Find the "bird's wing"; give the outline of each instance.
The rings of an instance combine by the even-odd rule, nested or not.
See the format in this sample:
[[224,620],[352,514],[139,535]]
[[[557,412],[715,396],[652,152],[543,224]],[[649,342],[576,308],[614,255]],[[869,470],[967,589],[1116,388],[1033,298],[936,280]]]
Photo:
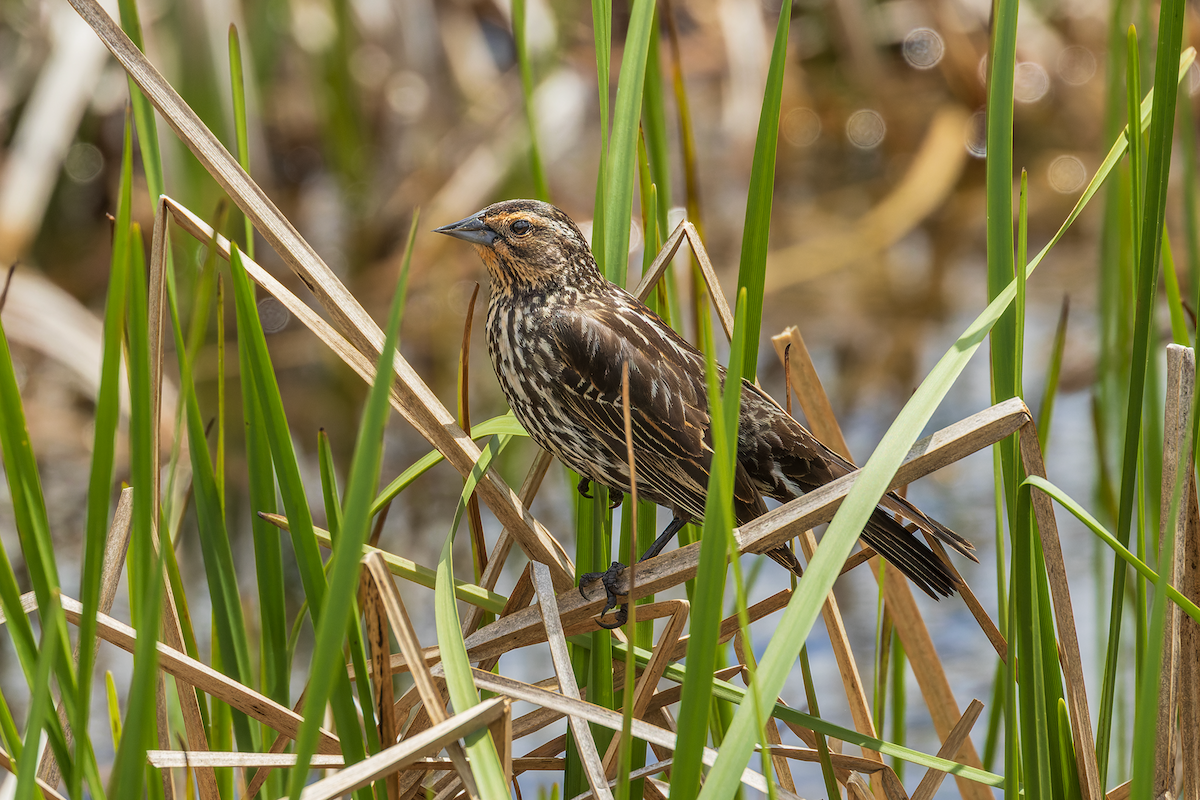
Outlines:
[[561,315],[554,323],[553,334],[562,357],[561,393],[568,410],[604,438],[606,446],[623,463],[625,459],[624,422],[622,404],[622,365],[629,364],[631,425],[641,491],[645,486],[657,492],[656,502],[696,516],[702,516],[711,455],[708,407],[702,361],[657,317],[631,303],[581,304],[573,313]]

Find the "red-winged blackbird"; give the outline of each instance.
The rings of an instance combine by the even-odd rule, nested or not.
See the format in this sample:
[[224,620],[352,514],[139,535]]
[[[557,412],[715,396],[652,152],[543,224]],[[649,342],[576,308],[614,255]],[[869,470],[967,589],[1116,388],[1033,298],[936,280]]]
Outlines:
[[[487,320],[487,343],[493,367],[514,414],[535,441],[581,475],[581,493],[590,480],[625,494],[630,488],[622,399],[622,364],[629,364],[630,409],[639,495],[671,510],[675,518],[642,559],[656,555],[686,522],[703,517],[711,454],[705,357],[637,299],[601,276],[584,235],[567,215],[552,205],[534,200],[511,200],[493,205],[436,231],[472,243],[487,267],[493,285]],[[851,471],[854,466],[829,449],[755,385],[743,381],[735,488],[735,514],[740,525],[766,512],[763,495],[785,502]],[[932,597],[952,595],[958,582],[945,563],[881,506],[870,518],[861,537]],[[971,544],[893,493],[887,505],[902,512],[916,527],[973,559]],[[781,547],[767,554],[799,575],[800,565],[789,549]],[[605,583],[612,600],[611,580],[622,565],[614,564]]]

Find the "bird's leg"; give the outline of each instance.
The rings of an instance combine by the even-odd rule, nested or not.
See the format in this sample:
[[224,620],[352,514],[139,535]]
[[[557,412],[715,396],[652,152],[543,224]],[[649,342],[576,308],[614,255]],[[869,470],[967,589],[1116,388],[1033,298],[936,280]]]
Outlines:
[[[627,619],[628,604],[621,604],[613,624],[604,623],[603,617],[611,609],[618,606],[618,578],[622,570],[627,569],[623,563],[614,561],[606,571],[587,573],[580,578],[580,595],[587,599],[582,587],[596,580],[601,580],[606,592],[606,603],[596,623],[605,629],[614,629],[624,624]],[[675,516],[664,531],[641,557],[639,563],[659,554],[684,525],[691,521],[688,517]]]
[[644,561],[652,557],[657,556],[678,532],[685,525],[690,521],[690,518],[683,517],[676,515],[672,520],[667,527],[646,552],[640,557],[639,562]]

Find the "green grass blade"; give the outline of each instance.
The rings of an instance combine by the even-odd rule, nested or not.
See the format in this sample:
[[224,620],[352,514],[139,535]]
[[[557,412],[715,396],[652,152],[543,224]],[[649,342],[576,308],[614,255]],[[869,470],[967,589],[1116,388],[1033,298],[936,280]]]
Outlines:
[[96,649],[96,613],[98,609],[102,568],[108,533],[119,409],[120,364],[128,265],[129,234],[132,199],[132,140],[131,121],[127,113],[110,272],[105,311],[100,383],[96,404],[91,470],[89,478],[83,566],[81,573],[80,599],[84,612],[79,629],[79,708],[85,722],[90,708],[91,688]]
[[[165,190],[162,162],[153,107],[131,78],[128,78],[130,98],[137,135],[149,196],[156,200]],[[137,4],[137,0],[118,0],[119,15],[122,29],[138,49],[145,51]]]
[[[435,614],[439,648],[446,677],[446,684],[453,710],[459,714],[479,703],[479,699],[463,638],[455,597],[452,555],[454,536],[466,508],[468,499],[496,456],[512,437],[498,436],[490,440],[465,482],[450,533],[446,538],[438,563],[435,593]],[[482,796],[499,798],[508,796],[503,771],[495,745],[489,732],[485,729],[466,737],[464,744]]]
[[[304,786],[308,763],[316,748],[320,715],[313,710],[323,709],[336,684],[346,680],[344,661],[329,656],[341,652],[348,625],[353,625],[351,649],[361,650],[362,645],[353,641],[358,626],[350,619],[357,591],[362,548],[370,532],[370,501],[378,481],[382,455],[383,431],[390,411],[389,398],[393,372],[391,366],[396,349],[403,297],[397,292],[394,296],[386,332],[385,342],[378,361],[375,381],[369,393],[357,440],[346,493],[342,535],[335,541],[329,569],[329,588],[322,611],[316,625],[313,659],[305,704],[306,720],[297,739],[297,767],[292,771],[288,787],[290,796],[297,797]],[[366,727],[373,728],[371,714],[367,713]]]
[[[316,625],[313,659],[305,705],[305,709],[322,709],[337,684],[344,684],[347,678],[343,661],[328,656],[341,651],[343,642],[349,630],[349,645],[357,674],[366,675],[365,649],[358,623],[350,614],[355,607],[363,547],[370,533],[372,496],[378,483],[382,460],[383,434],[390,411],[390,394],[393,372],[391,366],[397,349],[405,295],[399,286],[393,295],[384,344],[377,363],[376,378],[370,390],[358,434],[346,492],[341,534],[333,542],[333,553],[329,566],[329,587],[323,611]],[[307,765],[316,747],[319,716],[310,712],[297,740],[297,765],[289,780],[289,794],[296,798],[303,787]],[[357,685],[368,745],[373,750],[380,746],[374,720],[371,689],[367,681],[358,681]],[[402,269],[406,274],[419,215],[414,214]],[[332,488],[332,506],[337,507],[336,488]]]
[[[278,386],[267,351],[265,339],[257,314],[254,289],[242,265],[240,254],[235,247],[230,260],[237,314],[239,353],[242,380],[253,382],[252,394],[258,399],[259,413],[270,449],[289,523],[293,547],[306,597],[315,625],[319,626],[328,589],[318,545],[313,532],[313,523]],[[337,658],[324,659],[335,664],[333,686],[320,701],[322,710],[326,699],[330,700],[346,764],[362,760],[366,752],[344,660],[339,646]],[[324,713],[309,713],[301,732],[302,742],[297,746],[307,745],[310,759],[316,740],[316,728]],[[296,767],[290,780],[291,789],[296,790],[297,780],[294,776],[305,771],[304,767]],[[359,790],[365,800],[367,790]]]
[[[592,0],[593,29],[599,99],[600,133],[600,146],[591,242],[592,250],[602,273],[606,274],[605,223],[606,196],[608,181],[611,45],[612,0]],[[574,796],[570,793],[571,785],[567,782],[568,796]],[[576,787],[582,789],[583,783]]]
[[603,234],[604,274],[609,279],[622,287],[626,281],[633,193],[637,156],[637,140],[646,70],[646,62],[655,8],[655,0],[635,0],[632,7],[622,60],[607,162],[607,177]]
[[342,525],[342,509],[333,457],[327,432],[322,428],[318,433],[318,460],[324,504],[331,544],[339,537]]
[[[275,479],[265,421],[253,379],[240,380],[242,396],[242,411],[245,422],[245,448],[247,464],[249,503],[254,513],[250,515],[260,622],[261,684],[263,693],[282,704],[290,706],[290,661],[288,657],[288,628],[285,584],[282,549],[278,530],[260,517],[259,513],[274,513],[276,509]],[[243,343],[239,336],[239,350]]]
[[[716,666],[719,633],[727,570],[728,536],[733,526],[733,487],[736,467],[738,419],[741,391],[741,374],[745,362],[743,345],[746,325],[745,289],[739,292],[731,356],[723,397],[713,357],[709,355],[707,373],[713,455],[711,463],[700,555],[689,621],[688,676],[683,684],[673,776],[672,796],[691,799],[700,791],[701,763],[712,693],[712,674]],[[743,733],[750,744],[758,740],[755,727]],[[774,704],[773,696],[767,706]]]
[[534,97],[532,67],[527,45],[526,14],[526,0],[513,0],[511,10],[513,35],[516,58],[519,67],[526,120],[528,130],[530,166],[535,188],[536,197],[549,203],[550,195],[537,141],[537,128],[533,101]]
[[52,714],[53,696],[50,690],[51,675],[55,668],[55,662],[60,658],[59,637],[54,629],[49,629],[44,633],[35,674],[26,725],[25,738],[18,760],[17,775],[26,778],[17,782],[14,800],[33,800],[37,786],[35,779],[39,754],[39,744],[44,724]]
[[[830,753],[826,737],[818,733],[816,737],[822,774],[829,798],[838,797],[840,793],[830,757]],[[819,702],[812,676],[807,652],[807,648],[802,648],[799,657],[806,698],[812,715],[820,718]]]
[[781,6],[764,94],[750,177],[738,275],[738,292],[746,290],[748,303],[747,326],[744,346],[745,378],[755,381],[765,282],[766,263],[772,214],[776,156],[778,143],[783,84],[791,16],[791,2],[783,2]]
[[[1058,705],[1058,730],[1064,734],[1058,737],[1060,768],[1064,774],[1074,774],[1077,769],[1077,764],[1073,740],[1070,735],[1070,719],[1065,700],[1060,698]],[[1063,796],[1065,800],[1081,800],[1081,788],[1076,775],[1076,779],[1069,787],[1067,791]]]
[[152,424],[156,424],[157,415],[152,412],[147,290],[144,261],[140,253],[140,231],[135,223],[131,237],[134,244],[129,275],[129,301],[127,319],[128,376],[130,385],[130,430],[131,484],[134,488],[132,524],[127,570],[131,593],[131,618],[139,633],[134,653],[134,662],[122,735],[110,778],[108,794],[114,797],[138,797],[142,792],[146,748],[154,738],[157,673],[157,636],[161,611],[163,577],[162,556],[156,554],[153,539],[153,500],[150,488],[158,478],[154,471]]
[[[1166,193],[1173,137],[1178,78],[1174,67],[1179,63],[1182,44],[1183,2],[1171,0],[1162,7],[1160,15],[1154,92],[1156,96],[1148,136],[1144,206],[1138,223],[1136,308],[1123,455],[1119,513],[1116,534],[1120,542],[1128,544],[1132,521],[1138,457],[1147,372],[1155,330],[1153,321],[1160,252],[1163,239]],[[1097,728],[1097,757],[1101,778],[1107,775],[1111,737],[1112,714],[1126,571],[1119,563],[1113,571],[1113,597],[1109,622],[1109,645],[1106,655]],[[1131,120],[1130,132],[1136,140],[1137,131]],[[1137,148],[1131,147],[1131,156],[1136,155]]]
[[[1122,559],[1150,582],[1155,583],[1159,581],[1158,573],[1126,547],[1082,506],[1054,484],[1039,476],[1029,476],[1024,483],[1042,490],[1071,513]],[[1168,597],[1200,625],[1200,608],[1170,585],[1165,590]]]
[[[192,364],[194,354],[184,350],[182,341],[177,340],[176,347],[180,354],[180,391],[186,407],[186,420],[192,468],[192,487],[201,548],[212,611],[212,625],[222,656],[226,674],[243,685],[254,686],[248,639],[229,533],[225,520],[223,504],[209,452],[204,421],[193,381]],[[234,711],[232,718],[240,750],[251,752],[257,751],[259,744],[244,712]]]
[[[663,78],[661,73],[660,34],[658,25],[652,25],[648,52],[643,99],[642,122],[641,128],[652,181],[657,188],[657,197],[651,211],[661,238],[669,234],[667,214],[671,204],[670,157]],[[657,252],[659,245],[648,234],[645,238],[646,248],[652,254]],[[643,192],[643,204],[646,196]]]
[[[403,297],[397,292],[394,296],[388,322],[385,341],[377,366],[377,377],[369,393],[357,440],[346,493],[342,534],[334,541],[329,571],[329,588],[322,613],[316,627],[313,659],[305,709],[321,709],[332,692],[339,669],[344,674],[344,665],[326,654],[340,653],[348,625],[358,626],[350,619],[357,591],[362,549],[370,532],[370,501],[378,481],[382,455],[383,432],[389,413],[389,395],[393,372],[391,366],[396,349]],[[303,787],[307,765],[316,749],[319,715],[309,712],[297,742],[297,767],[292,773],[289,783],[289,795],[297,798]]]
[[[250,170],[245,84],[240,40],[236,26],[231,23],[229,27],[228,38],[229,59],[235,139],[236,147],[235,152],[240,166],[249,174]],[[254,230],[249,218],[243,215],[244,229],[244,241],[243,250],[250,259],[254,260]]]
[[1168,306],[1173,341],[1186,347],[1190,345],[1185,308],[1183,304],[1179,280],[1171,247],[1169,233],[1164,225],[1162,248],[1162,262],[1164,274],[1164,286],[1167,294]]
[[1057,394],[1065,345],[1069,311],[1069,301],[1065,296],[1057,325],[1046,374],[1046,382],[1037,417],[1039,443],[1044,453],[1048,446],[1054,406]]

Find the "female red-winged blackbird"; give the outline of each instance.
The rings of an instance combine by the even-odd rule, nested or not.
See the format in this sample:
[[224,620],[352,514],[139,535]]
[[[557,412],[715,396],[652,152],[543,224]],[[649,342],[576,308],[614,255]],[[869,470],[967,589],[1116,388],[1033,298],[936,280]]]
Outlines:
[[[555,206],[532,200],[513,200],[495,204],[435,231],[472,243],[489,270],[492,289],[487,321],[487,343],[493,367],[514,414],[537,443],[582,475],[581,493],[589,480],[626,494],[630,485],[622,406],[622,365],[628,362],[631,416],[639,495],[673,511],[674,519],[642,559],[656,555],[686,522],[703,517],[711,453],[704,356],[641,302],[601,276],[584,236],[570,218]],[[763,495],[785,502],[851,471],[854,466],[825,446],[752,383],[743,382],[734,508],[739,525],[766,512]],[[952,595],[958,581],[945,563],[882,507],[870,517],[861,537],[932,597]],[[916,527],[972,559],[973,545],[896,495],[889,495],[893,509],[898,506]],[[767,554],[799,575],[800,565],[790,551],[781,547]],[[613,605],[612,580],[622,565],[614,564],[604,581]]]

